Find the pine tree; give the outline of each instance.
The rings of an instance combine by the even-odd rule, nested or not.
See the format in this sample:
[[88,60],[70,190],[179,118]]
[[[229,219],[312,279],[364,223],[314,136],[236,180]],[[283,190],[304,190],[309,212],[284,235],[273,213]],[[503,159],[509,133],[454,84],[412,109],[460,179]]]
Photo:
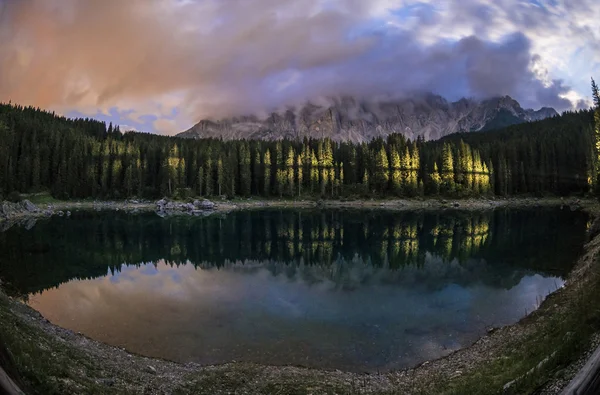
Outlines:
[[252,179],[251,174],[251,160],[249,147],[247,146],[247,142],[242,142],[239,152],[239,163],[240,185],[240,194],[244,196],[249,196],[251,193],[251,183]]
[[301,196],[302,192],[303,178],[303,168],[304,158],[302,153],[301,153],[297,155],[296,160],[296,178],[297,190],[298,196]]
[[253,159],[254,157],[252,168],[252,193],[256,195],[260,194],[261,186],[260,187],[261,179],[261,170],[260,149],[256,147]]
[[370,188],[369,177],[367,170],[365,168],[362,179],[362,184],[364,192],[368,194],[370,192]]
[[198,170],[197,191],[197,192],[199,196],[203,196],[204,189],[203,187],[205,178],[204,171],[204,167],[202,166],[200,166]]
[[217,162],[217,167],[216,171],[217,175],[217,195],[222,196],[223,187],[225,175],[224,174],[223,161],[221,156],[219,156]]
[[385,148],[382,146],[377,152],[375,156],[375,173],[372,181],[374,186],[378,191],[382,193],[386,191],[389,180],[389,168],[387,154]]
[[271,192],[271,158],[270,151],[267,149],[264,154],[263,162],[264,172],[264,194],[265,196],[269,196]]
[[310,187],[311,193],[314,193],[317,183],[318,185],[319,177],[319,166],[317,157],[314,150],[311,151],[310,168]]
[[402,190],[401,169],[401,163],[400,156],[397,149],[395,147],[391,147],[391,159],[390,163],[391,179],[392,190],[395,194],[400,195]]
[[287,174],[286,179],[287,192],[290,196],[294,196],[295,192],[295,180],[294,161],[294,157],[295,157],[293,148],[290,147],[286,158],[284,172],[288,173]]
[[432,194],[436,195],[440,193],[440,192],[442,181],[438,168],[437,163],[434,163],[434,167],[432,173],[430,174],[432,189]]
[[453,157],[452,148],[449,143],[445,143],[443,147],[442,154],[441,179],[442,180],[441,187],[441,191],[446,194],[453,193],[455,188],[454,177],[454,161]]
[[214,185],[213,176],[214,172],[213,163],[211,156],[211,151],[209,150],[207,154],[207,156],[205,168],[206,168],[205,173],[205,192],[206,196],[211,196],[214,192]]

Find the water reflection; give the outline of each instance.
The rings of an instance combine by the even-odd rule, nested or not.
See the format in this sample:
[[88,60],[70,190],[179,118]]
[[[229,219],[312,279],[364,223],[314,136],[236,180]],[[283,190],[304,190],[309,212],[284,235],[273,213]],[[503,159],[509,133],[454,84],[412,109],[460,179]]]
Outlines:
[[383,370],[408,366],[427,359],[438,357],[472,342],[489,327],[512,323],[535,308],[540,299],[563,284],[561,276],[565,275],[581,250],[588,218],[582,213],[540,209],[478,213],[412,213],[325,211],[263,211],[234,213],[223,217],[162,219],[147,215],[77,213],[70,219],[55,218],[41,222],[29,230],[18,226],[0,234],[3,262],[0,266],[0,278],[10,283],[15,293],[30,293],[29,303],[51,321],[103,341],[144,354],[185,362],[217,363],[237,360],[355,370]]

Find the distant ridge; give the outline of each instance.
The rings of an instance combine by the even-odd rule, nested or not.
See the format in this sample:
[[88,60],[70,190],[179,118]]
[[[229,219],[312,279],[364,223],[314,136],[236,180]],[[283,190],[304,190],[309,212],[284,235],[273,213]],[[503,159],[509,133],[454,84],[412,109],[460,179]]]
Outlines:
[[509,96],[497,97],[481,101],[463,98],[455,102],[450,102],[438,95],[428,94],[423,96],[409,99],[370,101],[347,96],[330,99],[330,104],[325,106],[310,103],[284,111],[271,113],[268,117],[246,116],[229,118],[216,121],[203,120],[188,130],[177,135],[177,137],[190,138],[254,139],[275,140],[286,138],[293,139],[301,139],[305,137],[322,138],[328,137],[335,141],[365,142],[378,137],[385,137],[393,133],[400,133],[411,139],[421,137],[427,140],[434,140],[456,132],[481,131],[500,128],[515,124],[539,120],[559,115],[553,108],[545,107],[538,110],[523,109],[518,102]]

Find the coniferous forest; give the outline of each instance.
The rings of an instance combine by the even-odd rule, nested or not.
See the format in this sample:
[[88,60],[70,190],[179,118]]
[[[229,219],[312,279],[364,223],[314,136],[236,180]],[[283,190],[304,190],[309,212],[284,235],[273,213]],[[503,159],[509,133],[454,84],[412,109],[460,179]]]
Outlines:
[[0,195],[6,196],[12,192],[29,193],[49,190],[54,197],[61,199],[94,197],[104,199],[210,196],[314,197],[333,198],[350,196],[367,197],[411,197],[428,196],[473,197],[487,195],[582,195],[593,191],[597,182],[600,133],[600,102],[596,84],[592,83],[596,110],[569,112],[546,120],[516,125],[496,131],[454,134],[437,141],[409,140],[399,134],[361,144],[334,142],[330,140],[306,139],[302,141],[225,141],[213,139],[190,140],[133,132],[123,134],[117,127],[90,119],[69,119],[35,108],[0,103]]

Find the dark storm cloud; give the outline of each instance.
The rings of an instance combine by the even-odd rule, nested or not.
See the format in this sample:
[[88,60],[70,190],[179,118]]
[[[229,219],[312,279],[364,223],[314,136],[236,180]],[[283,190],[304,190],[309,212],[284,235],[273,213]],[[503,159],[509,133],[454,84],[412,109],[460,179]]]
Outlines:
[[458,99],[465,96],[481,99],[495,96],[512,95],[522,100],[524,105],[535,107],[546,105],[562,110],[572,106],[569,101],[558,96],[570,90],[562,81],[554,81],[549,87],[545,87],[529,68],[534,56],[530,53],[530,41],[523,34],[514,34],[507,37],[501,43],[489,44],[473,36],[467,37],[455,43],[442,43],[428,47],[422,47],[410,33],[378,37],[376,46],[360,56],[330,69],[314,70],[306,73],[287,89],[268,98],[272,105],[278,103],[301,102],[316,96],[327,97],[339,95],[354,95],[368,98],[376,96],[396,97],[423,92],[436,92],[450,99]]
[[[530,106],[552,105],[561,110],[572,105],[558,96],[570,89],[560,80],[546,88],[529,68],[535,59],[528,39],[522,34],[513,34],[496,43],[489,43],[475,35],[452,41],[437,40],[435,44],[423,45],[419,33],[383,26],[370,13],[374,3],[359,0],[229,1],[204,0],[186,1],[160,0],[28,0],[14,1],[0,0],[0,99],[54,108],[71,109],[117,107],[138,114],[153,111],[145,102],[153,101],[168,114],[175,108],[188,121],[260,111],[320,98],[349,94],[364,96],[398,96],[427,91],[439,93],[452,99],[462,96],[485,97],[509,94]],[[497,20],[492,9],[484,5],[470,5],[456,23],[473,23],[476,33]],[[431,7],[419,7],[414,13],[426,26],[433,27],[441,18]]]

